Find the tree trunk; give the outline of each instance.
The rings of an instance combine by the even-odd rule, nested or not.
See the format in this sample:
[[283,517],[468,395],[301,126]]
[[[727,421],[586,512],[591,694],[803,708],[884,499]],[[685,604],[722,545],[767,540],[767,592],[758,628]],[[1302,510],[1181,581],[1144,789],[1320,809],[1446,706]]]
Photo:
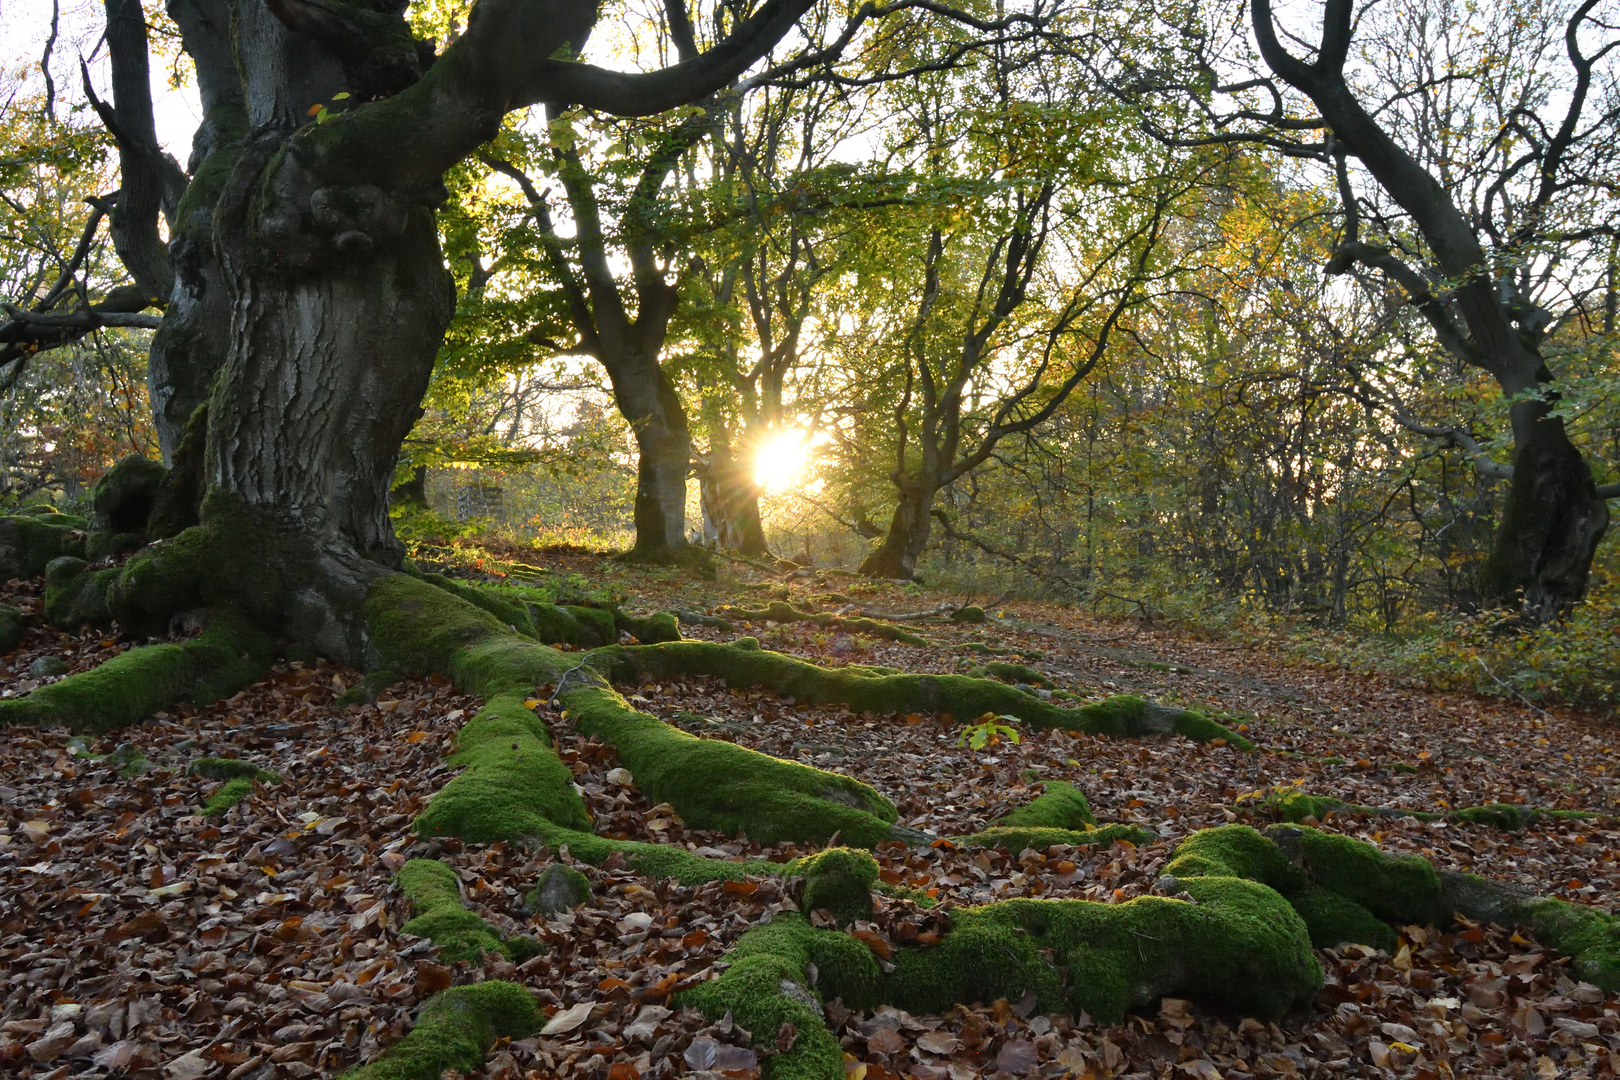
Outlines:
[[914,578],[916,563],[927,544],[931,528],[930,514],[934,493],[931,486],[911,484],[901,488],[899,501],[883,544],[866,558],[860,566],[860,574],[870,577],[910,580]]
[[691,443],[686,413],[676,390],[654,357],[638,350],[629,350],[611,363],[605,362],[620,412],[631,424],[638,449],[638,479],[634,505],[635,543],[630,556],[638,561],[667,562],[679,559],[687,545],[685,532],[686,484],[691,462]]
[[1490,556],[1481,574],[1480,591],[1487,602],[1519,605],[1526,619],[1539,623],[1562,617],[1585,595],[1591,562],[1609,521],[1608,505],[1598,494],[1587,462],[1569,439],[1562,419],[1549,415],[1544,403],[1534,403],[1536,414],[1517,451],[1511,484]]
[[735,551],[747,556],[763,556],[769,554],[764,536],[759,506],[759,488],[754,482],[746,461],[738,459],[730,446],[717,440],[711,440],[711,450],[700,480],[700,491],[705,524],[705,539],[723,550]]

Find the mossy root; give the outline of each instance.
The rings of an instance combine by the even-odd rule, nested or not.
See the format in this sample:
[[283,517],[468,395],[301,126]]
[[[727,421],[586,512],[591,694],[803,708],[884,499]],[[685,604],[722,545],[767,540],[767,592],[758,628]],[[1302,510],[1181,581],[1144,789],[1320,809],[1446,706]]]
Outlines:
[[271,640],[234,620],[219,618],[200,637],[186,643],[153,645],[128,650],[88,672],[72,675],[34,691],[24,697],[0,701],[0,723],[46,726],[63,725],[76,732],[97,734],[136,723],[181,700],[201,705],[231,695],[258,680],[269,667]]
[[679,1005],[696,1008],[715,1021],[728,1013],[763,1046],[771,1046],[784,1025],[792,1024],[798,1034],[789,1051],[765,1058],[765,1080],[842,1080],[845,1074],[843,1049],[824,1023],[822,1006],[807,972],[814,964],[819,977],[849,992],[844,1004],[859,1008],[875,1002],[875,989],[881,973],[871,953],[850,935],[814,929],[800,915],[783,913],[768,924],[749,930],[725,956],[730,965],[719,978],[688,989],[676,998]]
[[823,629],[870,635],[900,643],[926,647],[932,644],[929,640],[895,624],[862,617],[843,617],[830,613],[815,613],[802,610],[777,600],[764,609],[755,610],[727,607],[722,609],[730,619],[739,621],[787,623],[802,621],[810,622]]
[[1096,819],[1083,792],[1072,784],[1060,780],[1046,783],[1044,792],[1027,804],[1004,815],[995,822],[996,826],[1049,828],[1071,830],[1082,830],[1097,825]]
[[20,609],[7,605],[0,605],[0,656],[8,653],[20,643],[25,633],[25,615]]
[[519,1039],[535,1032],[543,1020],[530,992],[520,984],[491,980],[470,985],[455,987],[433,996],[422,1008],[411,1032],[383,1053],[378,1060],[344,1074],[344,1080],[437,1080],[447,1069],[467,1073],[479,1068],[490,1048],[501,1038]]
[[461,960],[478,960],[485,956],[509,955],[494,927],[462,905],[457,878],[453,870],[444,863],[429,859],[411,859],[398,871],[396,881],[413,903],[414,917],[401,928],[406,933],[429,938],[439,948],[441,958],[453,962]]
[[849,843],[871,847],[889,838],[897,815],[889,800],[860,781],[753,751],[728,742],[698,738],[653,717],[633,711],[615,690],[595,685],[565,692],[560,698],[580,731],[612,744],[640,790],[655,801],[668,802],[686,822],[700,828],[747,835],[762,842],[823,841],[838,833]]
[[66,556],[85,558],[84,519],[62,514],[25,513],[0,518],[0,581],[16,578],[31,578],[40,576],[51,561]]
[[228,810],[244,800],[252,793],[254,786],[254,779],[247,776],[239,776],[228,780],[213,792],[205,802],[202,809],[202,815],[213,817],[223,816]]
[[1219,738],[1247,750],[1254,744],[1197,713],[1151,704],[1138,697],[1122,696],[1074,709],[1057,707],[1032,694],[996,681],[953,675],[890,674],[866,667],[828,668],[738,642],[731,644],[684,641],[652,646],[605,648],[593,654],[591,663],[604,665],[615,683],[689,675],[719,676],[732,686],[767,687],[804,701],[844,704],[857,711],[869,713],[931,712],[949,713],[966,723],[986,714],[1011,715],[1035,727],[1083,731],[1098,735],[1139,736],[1179,732],[1201,742]]

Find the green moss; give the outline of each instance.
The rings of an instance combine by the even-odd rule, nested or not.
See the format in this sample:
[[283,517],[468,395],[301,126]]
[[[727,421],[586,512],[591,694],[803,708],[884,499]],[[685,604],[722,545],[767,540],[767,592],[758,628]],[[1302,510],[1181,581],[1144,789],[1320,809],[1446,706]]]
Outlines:
[[724,741],[698,738],[652,717],[631,710],[620,694],[607,687],[591,687],[566,692],[561,697],[580,731],[611,743],[635,778],[637,787],[655,802],[668,802],[688,825],[737,835],[743,833],[763,843],[825,841],[836,833],[849,843],[870,847],[887,839],[897,813],[887,798],[856,780],[756,752]]
[[84,560],[66,556],[52,561],[46,568],[46,583],[44,599],[44,612],[48,621],[58,629],[74,631],[85,625],[101,628],[108,627],[112,622],[107,599],[109,590],[121,571],[113,567],[90,572]]
[[1593,908],[1554,899],[1541,899],[1524,906],[1521,917],[1543,943],[1571,957],[1571,973],[1611,993],[1620,991],[1620,926],[1614,917]]
[[995,824],[1002,826],[1038,827],[1073,830],[1080,830],[1096,826],[1096,819],[1083,792],[1072,784],[1060,780],[1046,783],[1044,792],[1029,803],[1002,816]]
[[880,976],[877,962],[867,948],[848,935],[814,929],[799,915],[780,914],[768,924],[746,932],[726,956],[729,966],[720,977],[682,992],[676,1003],[698,1009],[713,1021],[729,1012],[738,1024],[753,1033],[759,1045],[769,1048],[784,1024],[793,1024],[798,1036],[791,1050],[765,1058],[764,1076],[769,1080],[843,1080],[844,1052],[823,1022],[818,1000],[808,976],[809,965],[817,967],[817,986],[826,988],[825,997],[843,996],[845,1004],[859,1009],[876,1003],[876,989]]
[[0,655],[8,653],[20,643],[25,633],[25,615],[20,609],[7,605],[0,605]]
[[1261,805],[1268,812],[1284,821],[1298,823],[1310,817],[1323,820],[1332,812],[1357,808],[1339,799],[1328,796],[1312,796],[1296,789],[1292,789],[1285,792],[1274,792],[1267,796]]
[[344,1074],[347,1080],[437,1080],[447,1069],[468,1073],[478,1068],[491,1047],[501,1038],[518,1039],[536,1032],[544,1021],[529,991],[521,985],[495,980],[449,989],[427,1000],[412,1031],[386,1051],[379,1060]]
[[475,844],[540,836],[548,823],[581,830],[590,829],[590,816],[574,786],[574,776],[555,753],[543,723],[526,707],[520,694],[503,694],[495,697],[457,734],[455,750],[449,760],[464,770],[439,791],[412,826],[421,835],[451,835]]
[[1448,819],[1489,826],[1507,832],[1521,831],[1535,824],[1540,816],[1536,809],[1501,803],[1492,803],[1455,810],[1445,815]]
[[[1077,709],[1061,708],[1001,682],[954,675],[882,675],[859,668],[827,668],[777,653],[747,648],[741,641],[728,645],[691,640],[660,645],[603,649],[598,652],[616,682],[681,675],[719,675],[731,686],[764,686],[802,701],[844,704],[857,711],[869,713],[924,712],[949,713],[968,723],[987,713],[1011,715],[1035,727],[1075,730],[1104,735],[1130,736],[1156,733],[1165,729],[1149,718],[1146,704],[1141,698],[1119,697]],[[1233,745],[1247,745],[1247,741],[1215,725]]]
[[983,624],[986,620],[986,615],[982,607],[969,605],[960,608],[951,614],[951,620],[958,623],[975,624]]
[[1241,750],[1253,750],[1256,746],[1251,740],[1195,710],[1181,710],[1172,720],[1176,732],[1193,741],[1203,743],[1223,740]]
[[806,878],[802,908],[807,911],[827,909],[844,927],[857,920],[871,919],[872,914],[872,890],[878,878],[879,869],[875,860],[868,852],[838,847],[827,849],[798,861],[796,870]]
[[[376,665],[407,674],[442,674],[448,672],[468,647],[503,635],[504,625],[493,615],[455,593],[402,573],[380,577],[368,591],[365,613],[373,645],[381,661]],[[462,688],[477,693],[477,688]]]
[[1306,875],[1290,862],[1283,850],[1274,842],[1250,827],[1241,825],[1228,825],[1195,832],[1180,843],[1162,872],[1179,880],[1205,876],[1242,878],[1264,884],[1285,895],[1297,894],[1308,885]]
[[227,781],[214,791],[203,805],[202,812],[205,816],[221,816],[238,803],[244,800],[252,793],[254,786],[254,779],[246,776],[240,776]]
[[994,678],[1014,684],[1027,684],[1042,687],[1053,687],[1052,683],[1040,672],[1024,665],[1009,662],[993,661],[969,670],[966,674],[973,677]]
[[743,880],[750,876],[791,874],[795,863],[776,864],[761,860],[734,862],[695,855],[679,847],[609,838],[547,824],[540,829],[537,837],[549,848],[556,851],[566,847],[571,858],[593,865],[599,865],[616,854],[622,855],[630,868],[647,877],[657,879],[670,878],[683,885],[697,885],[714,881]]
[[1118,1022],[1127,1010],[1148,1006],[1165,994],[1186,997],[1220,1009],[1270,1019],[1311,1000],[1322,986],[1322,972],[1312,952],[1306,924],[1277,892],[1261,884],[1232,877],[1198,877],[1182,880],[1181,886],[1195,901],[1144,896],[1119,905],[1066,900],[1018,900],[952,911],[952,928],[937,948],[899,951],[882,993],[883,998],[911,1012],[941,1012],[954,1003],[1016,998],[1034,989],[1041,1010],[1087,1011],[1102,1022]]
[[979,847],[1003,849],[1016,853],[1030,848],[1041,850],[1054,845],[1089,846],[1105,847],[1121,840],[1139,845],[1153,842],[1159,838],[1157,833],[1143,827],[1115,823],[1088,830],[1076,830],[1045,827],[1011,826],[995,826],[973,834],[951,837],[952,841],[962,847]]
[[441,958],[451,962],[462,960],[476,961],[487,955],[505,955],[499,936],[492,926],[463,906],[455,873],[449,866],[432,859],[411,859],[399,871],[395,879],[413,904],[414,917],[401,928],[404,932],[431,939],[440,951]]
[[1417,856],[1392,856],[1367,842],[1311,828],[1275,825],[1265,834],[1305,870],[1316,885],[1329,889],[1369,910],[1375,917],[1394,924],[1446,925],[1453,914],[1443,897],[1440,879],[1431,864]]
[[282,780],[280,774],[260,767],[246,760],[235,758],[202,758],[191,763],[187,769],[187,774],[215,780],[228,780],[244,777],[268,783],[278,783]]
[[1310,886],[1289,899],[1309,928],[1312,944],[1319,948],[1333,948],[1346,943],[1367,945],[1393,953],[1398,945],[1398,935],[1388,924],[1376,918],[1367,909],[1335,892],[1316,886]]
[[24,697],[0,701],[0,722],[39,726],[64,725],[74,731],[99,733],[136,723],[180,700],[203,705],[239,691],[260,678],[269,665],[272,644],[268,637],[234,620],[219,618],[198,638],[182,644],[164,644],[131,649],[90,670],[37,689]]
[[827,613],[814,613],[798,609],[786,603],[778,601],[761,610],[726,608],[726,613],[731,619],[784,624],[802,621],[810,622],[822,629],[865,634],[910,645],[927,646],[931,644],[928,640],[894,624],[862,617],[843,617]]
[[0,518],[0,581],[15,578],[27,579],[40,576],[51,561],[66,556],[82,558],[86,555],[84,535],[76,524],[62,521],[67,515],[40,515],[25,514]]
[[655,644],[682,640],[677,616],[668,612],[660,612],[644,617],[634,617],[622,612],[615,612],[615,620],[617,629],[627,632],[636,638],[641,644]]

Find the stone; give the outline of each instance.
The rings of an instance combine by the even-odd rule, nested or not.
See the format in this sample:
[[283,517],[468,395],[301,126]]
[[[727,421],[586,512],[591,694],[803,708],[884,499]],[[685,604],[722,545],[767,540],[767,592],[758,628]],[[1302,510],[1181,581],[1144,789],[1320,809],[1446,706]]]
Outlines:
[[32,679],[42,679],[65,675],[68,670],[67,664],[57,656],[41,656],[32,662],[28,669],[28,677]]

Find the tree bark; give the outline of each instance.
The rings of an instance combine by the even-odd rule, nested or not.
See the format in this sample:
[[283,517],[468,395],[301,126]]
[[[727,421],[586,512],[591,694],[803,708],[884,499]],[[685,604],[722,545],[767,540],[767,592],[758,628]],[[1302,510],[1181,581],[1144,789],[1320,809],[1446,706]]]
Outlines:
[[691,463],[691,443],[686,414],[676,390],[654,357],[634,352],[607,367],[621,414],[631,423],[638,450],[638,479],[634,506],[635,544],[630,555],[637,560],[664,562],[676,559],[687,545],[685,532],[686,486]]

